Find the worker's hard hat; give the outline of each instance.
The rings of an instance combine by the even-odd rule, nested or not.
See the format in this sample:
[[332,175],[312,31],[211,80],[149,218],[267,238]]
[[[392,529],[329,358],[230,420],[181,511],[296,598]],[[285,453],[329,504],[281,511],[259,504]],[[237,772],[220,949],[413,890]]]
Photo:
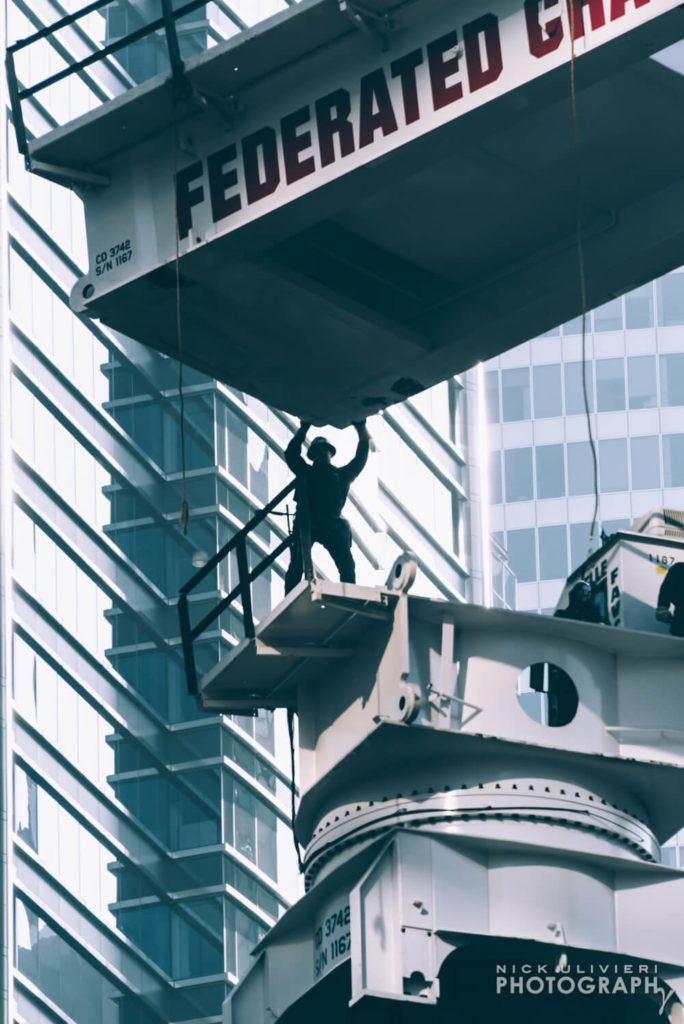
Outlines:
[[570,593],[570,597],[578,600],[587,601],[591,596],[591,586],[587,581],[581,580],[576,583],[571,589]]
[[317,448],[324,447],[329,450],[331,457],[336,454],[336,449],[324,436],[316,436],[309,446],[309,455]]

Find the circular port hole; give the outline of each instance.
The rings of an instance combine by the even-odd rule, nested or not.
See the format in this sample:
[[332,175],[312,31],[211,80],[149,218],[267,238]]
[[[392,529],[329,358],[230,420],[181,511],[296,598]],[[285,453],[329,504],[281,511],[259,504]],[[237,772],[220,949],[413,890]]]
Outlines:
[[561,727],[570,723],[575,717],[579,702],[578,691],[572,679],[565,670],[554,664],[545,662],[537,662],[521,671],[517,681],[517,697],[520,707],[530,718],[539,723],[551,727]]

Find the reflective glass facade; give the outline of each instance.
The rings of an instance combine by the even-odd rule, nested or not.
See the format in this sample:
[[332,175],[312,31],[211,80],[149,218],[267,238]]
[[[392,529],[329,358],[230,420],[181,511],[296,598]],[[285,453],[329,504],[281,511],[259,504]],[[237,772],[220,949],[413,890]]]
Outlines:
[[[599,545],[599,536],[627,526],[644,513],[659,506],[684,510],[684,271],[680,270],[596,309],[587,316],[587,393],[598,458],[599,523],[592,543],[589,536],[594,503],[594,473],[587,429],[581,362],[581,320],[574,320],[487,363],[485,395],[489,424],[491,528],[498,542],[505,547],[511,568],[517,576],[516,596],[519,609],[553,613],[567,575]],[[664,863],[684,868],[684,833],[678,834],[663,850]]]
[[[179,365],[70,313],[67,297],[73,281],[85,268],[83,217],[78,196],[25,172],[6,119],[2,227],[4,325],[0,369],[2,568],[0,583],[6,818],[3,822],[7,1020],[119,1024],[218,1021],[224,996],[249,963],[250,949],[300,890],[289,824],[289,750],[281,717],[231,718],[202,714],[186,694],[176,610],[177,587],[193,573],[193,559],[216,550],[289,478],[281,456],[295,426],[290,418],[216,382],[184,369],[185,482],[181,468]],[[347,504],[360,582],[384,582],[395,555],[409,548],[418,556],[422,592],[463,599],[474,595],[470,537],[477,506],[468,504],[470,443],[463,385],[454,379],[372,421],[373,453]],[[147,75],[156,57],[143,49],[71,78],[25,108],[27,128],[36,135],[105,99],[116,83]],[[282,2],[212,3],[184,36],[184,50],[205,46],[286,6]],[[243,634],[238,608],[224,617],[196,646],[200,669],[205,670]],[[63,13],[57,5],[15,3],[7,5],[7,39],[23,37]],[[141,4],[113,4],[87,22],[97,44],[126,30]],[[72,33],[60,41],[60,52],[41,42],[35,70],[46,73],[88,50],[89,37]],[[256,582],[252,601],[258,619],[282,596],[284,565],[279,564]],[[192,606],[197,616],[235,583],[235,566],[230,563],[208,580]],[[252,558],[264,553],[286,530],[286,519],[274,516],[252,537]],[[329,431],[342,460],[352,455],[354,433]],[[497,547],[494,588],[511,595]],[[191,508],[187,536],[179,524],[183,492]],[[321,556],[318,571],[332,575],[332,565]]]
[[[496,539],[507,549],[511,566],[518,579],[517,596],[520,609],[552,611],[567,574],[590,554],[589,534],[594,502],[594,470],[587,430],[581,356],[581,320],[576,319],[489,362],[486,367],[486,397],[489,423],[491,524]],[[611,302],[587,315],[587,393],[598,458],[599,526],[592,547],[598,546],[598,535],[626,526],[652,507],[684,508],[684,271],[678,271]]]

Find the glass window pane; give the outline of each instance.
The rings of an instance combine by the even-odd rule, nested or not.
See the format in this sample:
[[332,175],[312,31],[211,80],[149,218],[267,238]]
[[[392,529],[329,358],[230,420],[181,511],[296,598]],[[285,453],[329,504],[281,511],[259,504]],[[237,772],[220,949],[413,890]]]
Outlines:
[[629,293],[625,297],[625,320],[627,329],[636,329],[652,327],[654,323],[653,310],[653,285],[650,283]]
[[507,422],[529,419],[531,414],[530,389],[530,379],[529,368],[525,367],[516,369],[502,370],[503,420]]
[[[565,391],[565,411],[567,415],[581,414],[585,412],[585,403],[584,399],[582,365],[581,361],[564,363]],[[593,366],[590,362],[586,364],[586,381],[589,409],[593,412]]]
[[594,320],[594,332],[600,332],[607,331],[622,330],[623,325],[622,318],[622,302],[621,298],[616,298],[595,309],[593,314]]
[[261,801],[256,801],[257,866],[272,879],[277,880],[277,821],[275,813],[264,805]]
[[[563,336],[581,335],[582,331],[582,317],[579,316],[563,325]],[[587,312],[585,319],[585,332],[587,333],[591,332],[591,314]]]
[[235,838],[234,843],[237,850],[252,862],[256,863],[256,836],[255,803],[254,797],[239,783],[235,783],[233,789]]
[[533,528],[527,529],[511,530],[507,532],[507,548],[509,559],[509,563],[519,582],[531,582],[537,579],[535,544],[535,532]]
[[625,438],[599,440],[600,487],[602,492],[611,492],[628,490],[627,443]]
[[534,413],[536,418],[562,416],[561,375],[560,365],[537,365],[533,369]]
[[664,475],[664,486],[669,487],[675,487],[684,486],[684,433],[674,435],[664,435],[663,440]]
[[624,360],[620,358],[596,360],[596,383],[598,412],[625,410]]
[[593,539],[590,544],[590,531],[591,523],[570,523],[571,572],[584,562],[591,552],[596,551],[599,545],[598,538],[598,531],[596,531]]
[[539,557],[540,579],[544,580],[559,579],[564,579],[568,573],[567,542],[566,529],[564,525],[539,527]]
[[619,531],[629,529],[630,525],[630,520],[622,518],[622,519],[607,520],[602,522],[601,527],[603,533],[609,537],[613,534]]
[[655,489],[661,487],[660,472],[659,439],[656,435],[648,437],[633,437],[630,442],[631,448],[631,457],[632,489]]
[[668,845],[663,847],[661,853],[662,864],[672,867],[677,867],[677,847]]
[[684,405],[684,354],[660,355],[661,401],[663,405],[668,406]]
[[559,444],[557,445],[544,445],[536,447],[537,496],[539,499],[565,496],[564,446]]
[[502,492],[502,483],[501,452],[497,451],[490,452],[490,464],[489,468],[490,476],[490,503],[495,504],[501,503],[503,499]]
[[258,926],[256,921],[236,908],[235,914],[236,952],[236,969],[238,976],[242,977],[250,967],[253,962],[252,951],[263,934],[263,929]]
[[506,488],[506,501],[532,500],[534,498],[532,460],[532,449],[527,447],[522,449],[513,449],[505,451],[504,456]]
[[254,730],[254,739],[272,753],[275,753],[275,737],[273,712],[269,710],[260,709],[256,717],[252,719]]
[[684,273],[673,273],[657,281],[658,295],[658,320],[659,326],[672,326],[684,324]]
[[14,828],[17,835],[36,852],[38,848],[38,824],[37,801],[37,789],[35,781],[22,770],[19,766],[15,766],[14,775]]
[[190,902],[185,905],[200,927],[196,927],[179,917],[174,921],[173,944],[173,977],[178,978],[189,978],[215,975],[221,972],[223,967],[223,951],[222,946],[223,918],[221,901],[217,899],[203,899]]
[[656,364],[654,356],[636,356],[627,358],[628,370],[629,408],[633,409],[654,408],[657,404],[657,391]]
[[500,419],[499,380],[499,373],[497,369],[492,371],[487,371],[485,375],[485,393],[487,417],[487,422],[492,423],[498,423]]
[[[77,1024],[91,1024],[95,1020],[101,1024],[116,1024],[122,1019],[119,1015],[122,992],[112,984],[21,900],[16,900],[15,905],[16,934],[15,967]],[[131,1019],[147,1021],[151,1019],[142,1013],[136,1018],[131,1012]]]
[[568,471],[568,491],[570,495],[577,495],[593,493],[594,488],[594,474],[593,461],[589,442],[572,442],[567,445]]

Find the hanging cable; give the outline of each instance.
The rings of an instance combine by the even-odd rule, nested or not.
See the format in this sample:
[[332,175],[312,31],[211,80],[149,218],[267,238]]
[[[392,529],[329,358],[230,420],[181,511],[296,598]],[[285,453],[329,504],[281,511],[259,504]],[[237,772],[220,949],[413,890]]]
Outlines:
[[[592,427],[587,375],[586,334],[587,302],[586,274],[583,235],[583,217],[584,207],[581,142],[577,109],[577,98],[575,64],[575,0],[569,0],[568,6],[570,27],[570,70],[571,112],[573,128],[573,141],[575,152],[577,206],[576,242],[579,278],[581,307],[581,355],[583,399],[592,461],[593,475],[594,506],[589,535],[589,546],[588,555],[592,552],[599,512],[598,456]],[[583,17],[581,8],[579,17]]]
[[294,845],[300,874],[304,871],[300,848],[294,831],[296,808],[295,762],[294,723],[294,711],[288,707],[287,712],[287,719],[290,750],[291,782],[290,786],[291,800],[292,832]]
[[185,414],[183,383],[183,346],[181,304],[180,245],[177,194],[177,156],[179,141],[177,134],[174,149],[174,213],[175,235],[175,273],[176,325],[180,428],[181,482],[181,490],[180,523],[183,533],[187,535],[189,516],[189,508],[187,497],[186,452]]

